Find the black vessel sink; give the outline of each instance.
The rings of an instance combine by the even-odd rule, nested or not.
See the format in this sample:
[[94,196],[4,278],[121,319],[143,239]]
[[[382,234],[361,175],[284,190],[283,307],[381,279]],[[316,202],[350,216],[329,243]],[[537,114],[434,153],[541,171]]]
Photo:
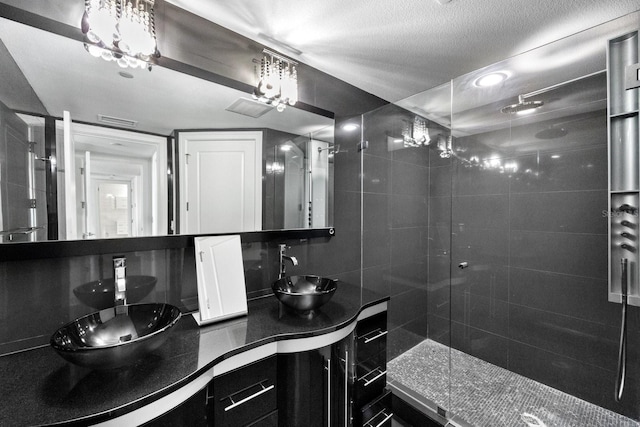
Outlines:
[[328,302],[331,299],[337,288],[337,280],[323,277],[308,275],[303,276],[290,276],[284,277],[276,281],[272,285],[272,289],[277,298],[285,305],[297,311],[305,312],[317,309]]
[[51,337],[50,344],[62,358],[76,365],[96,369],[110,369],[133,364],[162,345],[171,329],[178,321],[181,315],[180,310],[173,305],[161,303],[137,304],[113,307],[81,317],[61,327]]

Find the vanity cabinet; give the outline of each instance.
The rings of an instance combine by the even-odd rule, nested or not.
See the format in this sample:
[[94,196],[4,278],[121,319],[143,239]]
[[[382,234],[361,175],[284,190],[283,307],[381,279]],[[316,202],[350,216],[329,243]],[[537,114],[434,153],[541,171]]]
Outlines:
[[352,334],[336,343],[317,349],[307,351],[278,355],[279,385],[278,398],[279,404],[280,426],[287,427],[307,426],[312,427],[326,427],[350,425],[350,398],[352,370],[352,366],[349,360],[353,345]]
[[260,427],[278,426],[278,409],[277,356],[271,356],[264,359],[242,367],[216,377],[207,388],[207,409],[212,426],[237,427],[245,426]]
[[386,310],[358,322],[355,332],[355,378],[353,390],[354,426],[381,426],[390,425],[392,416],[390,395],[386,391],[386,373],[387,315]]
[[144,427],[206,427],[210,425],[209,418],[207,412],[207,387],[198,392],[193,396],[175,408],[159,417],[141,425]]
[[384,311],[359,321],[351,333],[334,344],[318,349],[278,356],[278,394],[280,423],[280,427],[315,426],[327,426],[331,427],[344,426],[372,426],[379,427],[391,425],[391,395],[386,389],[386,367],[387,315]]

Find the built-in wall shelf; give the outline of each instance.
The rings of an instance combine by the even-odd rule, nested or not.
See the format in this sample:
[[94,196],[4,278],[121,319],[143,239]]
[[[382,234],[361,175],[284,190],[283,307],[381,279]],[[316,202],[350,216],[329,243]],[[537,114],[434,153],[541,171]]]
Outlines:
[[637,31],[609,40],[607,48],[607,67],[609,90],[608,105],[609,196],[608,227],[609,235],[608,302],[619,303],[640,306],[640,247],[638,238],[640,234],[640,110],[638,89],[625,90],[625,70],[627,66],[637,63],[640,51]]
[[620,113],[615,114],[608,116],[612,119],[628,118],[637,116],[640,112],[639,110],[633,110],[635,111],[631,111]]

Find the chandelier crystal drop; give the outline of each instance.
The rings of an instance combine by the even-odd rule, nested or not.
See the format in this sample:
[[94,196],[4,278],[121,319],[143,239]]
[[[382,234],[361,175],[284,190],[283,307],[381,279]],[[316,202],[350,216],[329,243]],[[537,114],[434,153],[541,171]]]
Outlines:
[[256,99],[267,104],[275,106],[278,112],[284,111],[287,105],[295,105],[298,100],[297,73],[296,67],[297,63],[268,50],[264,50],[258,73],[258,83],[254,89],[253,96]]
[[108,61],[114,61],[124,68],[150,68],[158,56],[154,17],[154,0],[85,0],[85,10],[82,21],[82,30],[86,37],[85,47],[89,53],[96,57],[100,57]]

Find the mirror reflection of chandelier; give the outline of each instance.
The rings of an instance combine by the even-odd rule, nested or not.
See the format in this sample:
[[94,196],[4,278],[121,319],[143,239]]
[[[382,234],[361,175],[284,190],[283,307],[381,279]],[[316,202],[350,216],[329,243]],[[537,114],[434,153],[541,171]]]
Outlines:
[[253,97],[258,100],[267,104],[275,106],[280,113],[286,108],[286,104],[294,106],[298,100],[297,73],[296,62],[265,49],[263,52],[263,57],[260,63],[258,82],[254,90]]
[[411,147],[428,146],[430,143],[429,131],[426,120],[419,118],[421,117],[415,116],[413,122],[404,121],[404,126],[402,130],[402,135],[405,148],[406,147]]
[[96,57],[101,57],[108,61],[116,61],[120,67],[144,68],[149,67],[159,55],[157,51],[154,17],[154,0],[85,0],[85,10],[82,20],[81,28],[87,39],[85,46],[89,53]]

